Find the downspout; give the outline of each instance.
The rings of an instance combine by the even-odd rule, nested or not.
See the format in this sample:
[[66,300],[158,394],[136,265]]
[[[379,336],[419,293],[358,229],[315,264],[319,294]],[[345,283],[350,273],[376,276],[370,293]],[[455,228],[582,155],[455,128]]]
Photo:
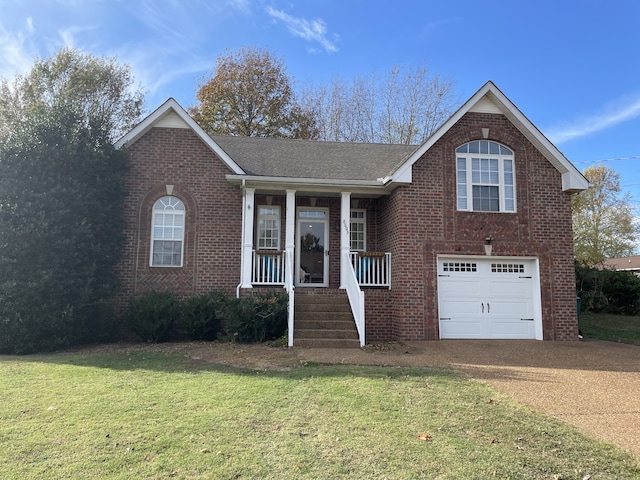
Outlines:
[[236,288],[236,298],[240,298],[240,289],[243,282],[243,278],[242,277],[244,269],[244,257],[245,223],[246,200],[245,187],[245,180],[243,177],[241,189],[242,193],[242,216],[241,223],[242,221],[241,234],[241,253],[240,276],[241,274],[240,282]]

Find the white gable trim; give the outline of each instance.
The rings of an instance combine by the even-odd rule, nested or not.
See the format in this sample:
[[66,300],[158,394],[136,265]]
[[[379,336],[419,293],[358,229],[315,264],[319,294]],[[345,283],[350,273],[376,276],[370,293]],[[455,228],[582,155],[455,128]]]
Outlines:
[[562,191],[575,192],[587,189],[589,185],[588,181],[573,165],[516,107],[490,80],[460,108],[421,146],[412,154],[410,158],[393,173],[391,181],[403,183],[411,182],[412,178],[411,170],[414,163],[426,152],[452,127],[468,112],[500,113],[506,116],[516,127],[555,167],[562,175]]
[[166,102],[148,116],[139,124],[130,131],[115,143],[116,148],[121,148],[134,143],[153,127],[185,128],[189,128],[236,174],[246,174],[239,165],[209,136],[173,98],[169,98]]

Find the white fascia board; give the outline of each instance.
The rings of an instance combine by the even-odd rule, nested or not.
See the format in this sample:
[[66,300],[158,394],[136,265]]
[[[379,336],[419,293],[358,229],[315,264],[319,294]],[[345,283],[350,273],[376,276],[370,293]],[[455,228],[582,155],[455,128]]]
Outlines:
[[440,126],[436,132],[410,156],[408,160],[392,174],[392,182],[411,182],[411,169],[414,163],[419,159],[450,129],[467,113],[486,96],[516,127],[526,137],[534,144],[562,175],[563,191],[575,192],[588,188],[589,183],[586,179],[571,163],[517,108],[497,87],[493,82],[488,81],[444,123]]
[[139,124],[115,143],[116,148],[120,148],[134,143],[160,121],[166,115],[171,111],[175,112],[198,137],[236,174],[241,175],[245,173],[237,163],[204,131],[178,103],[175,99],[170,98],[148,116]]
[[229,183],[235,185],[243,185],[255,188],[281,190],[289,188],[301,191],[318,191],[337,192],[349,190],[361,192],[366,191],[379,194],[384,194],[390,191],[388,182],[385,182],[381,179],[376,181],[364,180],[347,180],[304,178],[284,177],[262,176],[240,175],[229,174],[225,176]]

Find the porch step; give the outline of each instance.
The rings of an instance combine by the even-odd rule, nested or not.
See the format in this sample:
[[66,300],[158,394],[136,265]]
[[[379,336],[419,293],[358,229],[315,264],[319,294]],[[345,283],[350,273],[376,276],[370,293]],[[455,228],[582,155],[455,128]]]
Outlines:
[[305,348],[359,348],[359,338],[346,293],[338,291],[330,294],[315,294],[306,292],[301,294],[296,291],[295,302],[295,313],[294,346]]

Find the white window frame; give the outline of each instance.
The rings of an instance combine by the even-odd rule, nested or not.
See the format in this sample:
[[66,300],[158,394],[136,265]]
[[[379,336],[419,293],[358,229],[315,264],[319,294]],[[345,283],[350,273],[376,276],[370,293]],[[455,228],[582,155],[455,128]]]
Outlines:
[[[150,267],[174,268],[183,266],[184,252],[185,212],[185,205],[181,200],[174,196],[165,196],[158,199],[154,204],[152,210],[151,235],[151,239],[149,263]],[[156,251],[157,242],[168,242],[179,243],[179,262],[175,263],[165,264],[154,262],[154,257],[162,254]]]
[[[366,224],[367,214],[365,209],[350,209],[350,234],[349,243],[351,251],[366,251],[366,245],[367,231]],[[362,226],[362,234],[363,236],[362,240],[354,239],[352,237],[353,233],[360,230],[354,229],[354,225]],[[353,214],[355,213],[362,216],[360,217],[354,217]],[[359,243],[363,244],[361,248],[357,248]],[[354,248],[354,244],[356,245]]]
[[[515,213],[517,209],[516,197],[515,166],[514,152],[509,148],[496,142],[485,140],[477,140],[463,144],[456,149],[456,173],[457,193],[456,202],[458,211],[467,211],[501,213]],[[498,191],[498,210],[474,208],[474,200],[473,193],[474,187],[496,187]],[[488,172],[484,178],[474,178],[473,163],[477,160],[486,166],[488,161],[496,161],[498,169],[498,182],[487,180]],[[482,172],[478,174],[482,177]]]
[[[281,206],[265,205],[259,205],[258,208],[257,231],[256,246],[258,250],[280,250],[281,222]],[[264,224],[268,221],[275,221],[275,229],[267,228]],[[263,236],[268,230],[270,230],[275,232],[274,236],[270,237]],[[271,241],[271,245],[266,245],[268,239]],[[264,240],[264,244],[260,245],[262,240]]]

